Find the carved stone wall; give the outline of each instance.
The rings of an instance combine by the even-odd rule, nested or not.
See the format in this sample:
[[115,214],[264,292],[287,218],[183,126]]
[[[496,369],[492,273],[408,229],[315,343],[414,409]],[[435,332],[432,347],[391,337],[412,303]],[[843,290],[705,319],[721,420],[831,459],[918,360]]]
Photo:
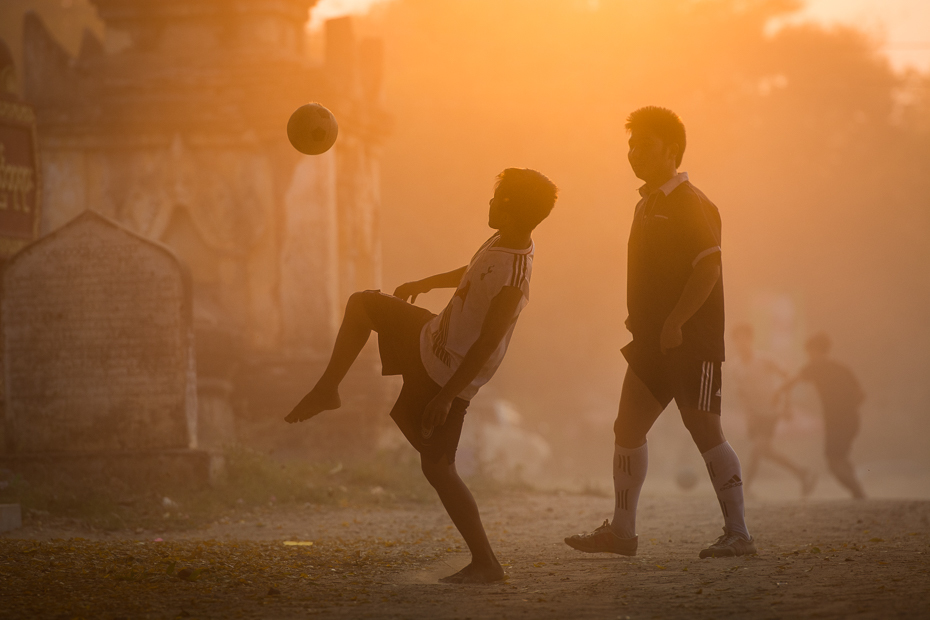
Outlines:
[[192,448],[196,446],[196,376],[194,362],[190,284],[178,259],[166,248],[138,236],[94,212],[86,212],[56,232],[32,244],[13,257],[5,268],[2,310],[6,399],[7,453],[95,452]]

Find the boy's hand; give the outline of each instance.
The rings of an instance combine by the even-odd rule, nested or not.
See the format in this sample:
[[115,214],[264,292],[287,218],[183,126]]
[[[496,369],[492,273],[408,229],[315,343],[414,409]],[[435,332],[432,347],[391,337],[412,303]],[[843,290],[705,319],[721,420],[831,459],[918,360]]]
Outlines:
[[402,284],[396,288],[393,294],[394,296],[411,303],[415,303],[417,296],[424,293],[429,292],[422,285],[420,281],[415,281]]
[[424,439],[428,439],[436,428],[442,426],[445,422],[452,405],[453,398],[446,396],[441,392],[429,402],[425,408],[423,413],[421,433]]
[[666,354],[670,350],[675,348],[681,345],[683,341],[682,326],[670,318],[665,321],[660,337],[660,349],[662,354]]

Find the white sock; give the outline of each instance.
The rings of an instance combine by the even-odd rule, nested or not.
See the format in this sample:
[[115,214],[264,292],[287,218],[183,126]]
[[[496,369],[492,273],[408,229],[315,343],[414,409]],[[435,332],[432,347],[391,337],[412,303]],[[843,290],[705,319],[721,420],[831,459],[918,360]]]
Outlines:
[[635,538],[635,522],[638,499],[646,477],[648,458],[647,444],[634,449],[628,449],[615,445],[615,450],[613,462],[613,476],[615,491],[615,509],[614,516],[611,526],[614,533],[621,538]]
[[748,540],[750,536],[745,523],[744,506],[741,469],[738,456],[727,441],[702,454],[704,459],[724,517],[726,527],[730,532],[738,534]]

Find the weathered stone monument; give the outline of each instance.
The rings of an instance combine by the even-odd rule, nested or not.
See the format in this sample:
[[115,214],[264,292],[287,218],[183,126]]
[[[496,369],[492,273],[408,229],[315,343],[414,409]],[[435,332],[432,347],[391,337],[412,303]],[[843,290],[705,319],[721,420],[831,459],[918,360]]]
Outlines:
[[36,116],[32,107],[20,99],[15,93],[15,70],[11,54],[4,43],[0,40],[0,262],[35,238],[39,231],[40,219],[41,191],[36,130]]
[[[268,445],[292,444],[306,454],[322,455],[338,446],[339,437],[365,454],[371,449],[352,429],[374,430],[385,414],[375,358],[354,375],[358,387],[346,395],[344,411],[315,423],[316,433],[288,431],[280,419],[311,385],[327,358],[347,296],[356,289],[380,288],[379,144],[386,132],[388,118],[381,106],[381,46],[377,40],[356,40],[349,17],[330,21],[325,28],[325,61],[312,62],[303,49],[309,12],[316,0],[92,0],[106,29],[102,41],[88,31],[76,57],[63,50],[35,13],[25,15],[23,96],[36,110],[41,168],[41,234],[51,234],[80,213],[91,208],[141,236],[170,246],[191,272],[202,445],[218,447],[237,439],[231,420],[245,429],[238,438],[270,437]],[[340,124],[339,141],[327,154],[311,157],[298,154],[286,140],[285,125],[292,110],[313,99],[332,109]]]
[[[210,456],[197,450],[197,404],[191,284],[184,267],[169,248],[143,238],[100,215],[88,210],[55,232],[26,247],[9,260],[3,275],[2,326],[6,396],[6,460],[14,461],[19,471],[46,465],[66,471],[82,467],[165,478],[179,475],[206,480],[209,476]],[[130,460],[136,465],[130,473],[114,462]]]

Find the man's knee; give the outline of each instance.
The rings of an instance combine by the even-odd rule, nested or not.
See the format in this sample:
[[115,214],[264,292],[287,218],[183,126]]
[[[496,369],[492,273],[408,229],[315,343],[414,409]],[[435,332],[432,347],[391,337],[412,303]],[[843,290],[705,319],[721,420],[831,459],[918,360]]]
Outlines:
[[614,423],[613,427],[615,439],[615,445],[628,449],[634,449],[640,447],[646,441],[646,437],[644,433],[634,425],[620,416],[618,416]]

